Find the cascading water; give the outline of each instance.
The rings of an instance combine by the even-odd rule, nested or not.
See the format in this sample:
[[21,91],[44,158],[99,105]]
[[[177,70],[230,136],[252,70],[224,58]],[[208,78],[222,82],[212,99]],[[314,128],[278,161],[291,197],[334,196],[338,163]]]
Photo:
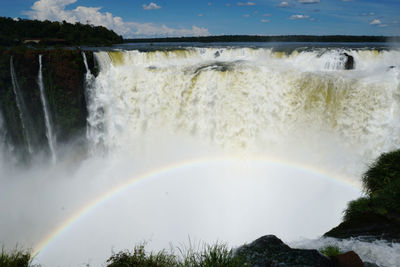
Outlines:
[[40,91],[41,100],[43,109],[43,112],[45,116],[46,136],[48,141],[49,149],[50,147],[51,156],[53,164],[55,164],[57,160],[56,149],[56,138],[53,132],[53,128],[52,127],[50,114],[44,87],[42,72],[42,55],[39,55],[39,67],[38,80],[38,84]]
[[[400,141],[399,128],[400,108],[397,69],[388,70],[388,66],[395,65],[400,59],[400,52],[345,51],[354,56],[357,62],[357,70],[346,71],[337,66],[327,68],[327,63],[334,61],[343,54],[343,50],[297,52],[287,55],[267,49],[252,49],[248,48],[232,49],[194,48],[184,50],[144,52],[135,51],[113,52],[99,52],[95,54],[100,66],[100,72],[95,82],[95,90],[90,101],[96,109],[91,109],[90,119],[95,143],[102,137],[108,148],[127,147],[132,139],[156,131],[189,135],[232,151],[242,150],[291,157],[294,161],[311,159],[309,164],[321,165],[325,168],[356,177],[362,172],[367,164],[381,153],[399,147]],[[94,127],[101,124],[106,127]],[[323,142],[327,147],[322,149]]]
[[0,105],[0,166],[3,160],[1,156],[5,150],[6,145],[7,146],[6,140],[6,136],[7,132],[4,124],[4,120],[1,107]]
[[18,110],[19,110],[19,115],[21,122],[21,123],[23,130],[23,135],[27,144],[28,151],[30,154],[34,153],[33,146],[33,142],[30,129],[30,124],[31,124],[29,116],[26,110],[26,107],[24,99],[21,93],[21,92],[17,78],[15,72],[13,60],[13,58],[11,55],[10,62],[10,70],[13,89]]
[[100,143],[102,143],[100,137],[97,133],[102,131],[103,125],[98,123],[102,115],[102,110],[97,107],[95,102],[93,102],[95,91],[94,85],[95,81],[95,77],[94,76],[89,69],[85,52],[82,52],[82,56],[86,71],[85,76],[85,96],[89,115],[87,119],[87,124],[86,135],[87,139],[90,143],[91,151],[92,155],[99,152],[99,148],[101,147]]

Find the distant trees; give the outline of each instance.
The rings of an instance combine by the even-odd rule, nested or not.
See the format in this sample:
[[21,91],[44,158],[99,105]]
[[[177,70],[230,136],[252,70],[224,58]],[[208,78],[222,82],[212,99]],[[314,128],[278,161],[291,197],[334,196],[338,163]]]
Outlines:
[[179,37],[157,38],[133,39],[125,39],[124,42],[199,42],[203,43],[220,42],[380,42],[395,41],[400,42],[400,37],[371,36],[360,36],[338,35],[321,36],[305,35],[292,35],[270,36],[239,35],[224,35],[222,36],[213,36],[191,37]]
[[72,45],[109,45],[123,42],[123,37],[118,35],[113,31],[101,26],[96,26],[78,23],[72,24],[65,21],[61,22],[42,21],[21,19],[19,20],[15,20],[11,18],[0,17],[0,45],[5,46],[12,46],[21,44],[26,39],[41,39],[42,44],[51,43],[51,40],[57,39],[62,40],[67,44]]

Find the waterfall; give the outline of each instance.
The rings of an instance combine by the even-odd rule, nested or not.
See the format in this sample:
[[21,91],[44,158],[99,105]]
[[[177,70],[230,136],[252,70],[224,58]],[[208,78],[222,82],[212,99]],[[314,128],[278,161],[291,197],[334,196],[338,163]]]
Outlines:
[[13,60],[13,56],[11,56],[10,61],[10,70],[12,82],[13,89],[15,96],[17,107],[19,111],[19,115],[21,122],[23,130],[23,134],[25,141],[26,141],[29,153],[31,154],[34,152],[33,149],[33,143],[32,136],[31,136],[29,124],[30,124],[30,119],[28,114],[26,111],[26,107],[25,103],[15,72]]
[[0,105],[0,154],[3,150],[3,149],[6,145],[6,136],[7,132],[4,124],[4,120],[1,107]]
[[[395,71],[388,71],[388,66],[397,64],[400,59],[399,51],[347,51],[339,50],[294,52],[290,54],[278,53],[268,49],[238,48],[190,48],[181,50],[96,52],[95,56],[101,70],[94,83],[95,89],[90,96],[89,120],[96,135],[89,136],[96,142],[101,137],[107,149],[126,148],[140,137],[156,133],[188,136],[234,153],[245,150],[252,152],[292,158],[297,161],[308,160],[310,164],[315,164],[353,176],[358,176],[369,163],[381,153],[399,147],[400,141],[399,129],[400,103],[397,96],[398,80]],[[351,54],[357,62],[357,69],[347,72],[337,67],[327,69],[327,64],[336,60],[337,56],[345,52]]]
[[103,141],[103,137],[102,133],[104,128],[102,120],[104,111],[102,106],[98,106],[98,101],[95,101],[96,96],[95,87],[95,76],[91,72],[88,66],[87,59],[85,52],[82,52],[83,61],[86,69],[85,78],[85,96],[89,115],[87,119],[86,137],[90,144],[91,153],[94,154],[100,152],[99,150],[104,150]]
[[48,141],[49,149],[50,147],[51,156],[53,164],[55,164],[57,159],[56,152],[56,138],[53,132],[53,128],[52,127],[50,114],[46,97],[45,92],[42,73],[42,55],[39,55],[39,65],[38,82],[38,86],[39,86],[42,105],[45,119],[46,132],[46,136]]

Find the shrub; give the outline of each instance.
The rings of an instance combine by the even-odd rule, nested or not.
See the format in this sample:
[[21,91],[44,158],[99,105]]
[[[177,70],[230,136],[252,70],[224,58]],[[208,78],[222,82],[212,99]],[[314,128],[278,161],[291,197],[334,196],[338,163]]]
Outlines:
[[367,194],[376,205],[376,209],[385,209],[400,212],[400,150],[382,154],[378,159],[367,171],[362,178],[364,189]]
[[320,252],[326,256],[329,257],[333,257],[343,253],[340,249],[339,247],[331,245],[325,247],[320,249]]
[[0,266],[3,267],[28,267],[30,263],[31,259],[31,256],[29,252],[27,252],[16,249],[14,251],[8,252],[6,252],[3,247],[0,254]]
[[176,256],[166,253],[164,250],[156,254],[147,254],[145,250],[144,245],[139,245],[134,248],[133,253],[126,251],[122,251],[118,253],[112,255],[107,261],[108,267],[133,267],[131,266],[140,267],[164,267],[177,266],[178,262]]
[[382,154],[370,167],[362,176],[363,188],[366,194],[366,197],[360,198],[349,203],[347,208],[344,213],[344,220],[346,221],[368,214],[386,215],[389,213],[400,213],[400,149],[392,152]]
[[363,197],[353,201],[349,202],[348,206],[344,213],[344,220],[347,221],[353,218],[359,217],[360,215],[373,212],[373,210],[371,207],[371,200],[368,198]]

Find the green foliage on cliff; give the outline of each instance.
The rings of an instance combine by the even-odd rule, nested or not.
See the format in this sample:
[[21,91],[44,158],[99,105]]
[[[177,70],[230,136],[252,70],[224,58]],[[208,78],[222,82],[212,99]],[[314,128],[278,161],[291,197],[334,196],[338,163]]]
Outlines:
[[123,41],[122,37],[102,26],[95,26],[87,24],[83,24],[79,23],[73,24],[65,22],[58,22],[31,20],[22,19],[18,20],[15,20],[11,18],[0,17],[0,45],[5,46],[13,46],[21,44],[28,39],[40,39],[42,44],[55,44],[59,43],[69,45],[109,45],[122,42]]
[[382,215],[386,215],[393,212],[400,213],[400,150],[382,154],[372,165],[362,177],[363,185],[367,196],[350,202],[347,209],[346,208],[344,219],[349,220],[366,213],[372,213]]
[[367,237],[382,238],[389,241],[400,242],[400,150],[388,153],[382,154],[370,167],[365,173],[362,178],[364,190],[366,195],[356,200],[349,202],[348,206],[344,213],[343,222],[323,235],[338,238],[361,237]]

